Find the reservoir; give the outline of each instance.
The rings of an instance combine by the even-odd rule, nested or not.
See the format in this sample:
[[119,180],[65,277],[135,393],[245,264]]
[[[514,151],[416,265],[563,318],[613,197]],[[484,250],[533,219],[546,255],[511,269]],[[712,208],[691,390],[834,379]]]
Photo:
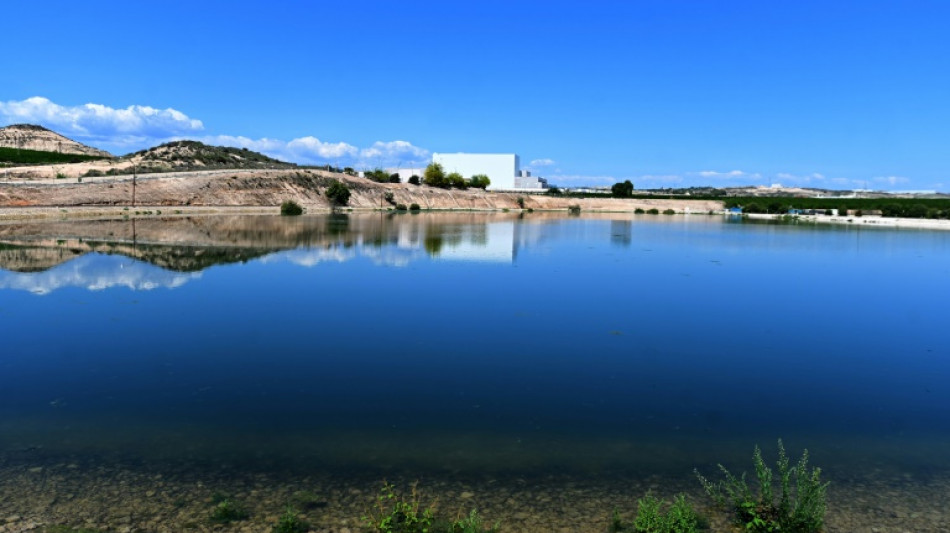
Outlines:
[[950,298],[950,232],[760,223],[712,216],[531,213],[372,214],[338,213],[329,215],[172,217],[0,224],[0,523],[9,516],[6,532],[64,523],[113,531],[217,531],[206,519],[217,493],[242,500],[252,513],[232,530],[266,531],[294,494],[314,493],[320,504],[302,509],[315,531],[357,531],[384,479],[407,491],[411,483],[452,517],[473,508],[506,531],[605,531],[613,509],[629,515],[649,489],[667,500],[684,491],[715,531],[731,531],[727,515],[714,509],[694,476],[694,468],[713,478],[720,462],[734,472],[751,471],[755,444],[773,465],[779,438],[796,460],[805,448],[829,485],[826,531],[945,531],[950,519]]

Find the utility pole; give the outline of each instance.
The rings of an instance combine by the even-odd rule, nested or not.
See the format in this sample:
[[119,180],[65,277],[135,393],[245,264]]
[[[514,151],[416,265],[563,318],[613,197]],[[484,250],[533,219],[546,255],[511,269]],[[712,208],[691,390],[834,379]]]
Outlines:
[[136,184],[136,167],[134,163],[133,164],[133,171],[132,194],[132,201],[131,203],[132,207],[135,207]]

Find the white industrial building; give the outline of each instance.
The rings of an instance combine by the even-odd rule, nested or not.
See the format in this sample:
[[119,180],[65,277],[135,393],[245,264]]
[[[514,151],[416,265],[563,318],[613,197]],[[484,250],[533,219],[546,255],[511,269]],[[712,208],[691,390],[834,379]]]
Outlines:
[[546,188],[547,184],[545,180],[537,177],[531,177],[530,172],[520,170],[519,156],[515,154],[442,153],[433,153],[432,162],[441,164],[446,174],[456,172],[460,174],[466,179],[471,179],[472,176],[482,174],[488,176],[490,180],[489,190],[540,190]]

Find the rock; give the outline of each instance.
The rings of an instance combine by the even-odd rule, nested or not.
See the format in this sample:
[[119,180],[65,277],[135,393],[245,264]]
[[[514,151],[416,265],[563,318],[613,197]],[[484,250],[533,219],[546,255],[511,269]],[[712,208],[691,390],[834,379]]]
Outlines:
[[463,499],[470,499],[474,497],[474,493],[467,491],[461,493],[460,498]]

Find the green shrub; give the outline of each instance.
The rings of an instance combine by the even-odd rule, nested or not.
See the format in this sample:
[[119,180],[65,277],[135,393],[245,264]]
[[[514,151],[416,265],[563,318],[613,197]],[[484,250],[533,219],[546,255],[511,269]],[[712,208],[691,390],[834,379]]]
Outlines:
[[673,215],[677,213],[672,209],[667,209],[663,211],[664,216],[665,215]]
[[392,205],[396,204],[394,197],[394,193],[390,191],[386,191],[384,194],[384,200],[388,203]]
[[299,204],[292,200],[287,200],[281,204],[280,209],[280,214],[286,216],[297,216],[303,214],[303,208]]
[[406,205],[401,203],[397,203],[399,204],[396,204],[395,209],[398,211],[407,211],[408,209]]
[[351,194],[349,189],[346,184],[336,180],[331,180],[331,182],[325,193],[332,206],[343,206],[347,205]]
[[55,177],[57,178],[55,179],[66,179],[67,177],[67,175],[61,172],[58,172]]
[[525,201],[523,197],[519,196],[516,199],[516,203],[518,204],[519,208],[524,209],[525,205]]
[[581,206],[576,204],[568,206],[568,213],[575,216],[580,214],[581,210]]
[[83,177],[100,177],[104,175],[101,171],[94,169],[90,169],[85,174],[84,172]]
[[460,173],[456,172],[452,172],[445,176],[444,182],[445,186],[458,188],[463,189],[467,188],[467,184],[464,178]]
[[[755,498],[747,483],[745,474],[738,478],[720,464],[719,468],[726,479],[716,484],[710,482],[696,471],[696,475],[708,495],[721,507],[731,510],[737,523],[747,531],[754,533],[778,531],[792,533],[816,533],[822,530],[826,508],[826,494],[828,483],[820,480],[821,468],[808,469],[808,453],[806,449],[797,464],[791,468],[781,440],[779,440],[777,470],[781,493],[777,505],[773,496],[773,471],[765,464],[758,446],[754,448],[753,461],[759,485],[759,498]],[[794,491],[791,485],[794,477]]]
[[645,212],[645,210],[641,208],[636,208],[634,211],[635,214],[644,214]]
[[843,205],[838,207],[838,215],[841,216],[848,216],[848,207]]
[[490,180],[488,176],[483,174],[478,174],[471,177],[469,184],[471,187],[476,188],[486,189],[490,184]]
[[421,181],[419,176],[417,175],[413,175],[408,179],[408,183],[414,185],[415,185],[419,186]]
[[411,203],[413,204],[410,204],[409,209],[411,211],[420,211],[421,208],[420,208],[419,204],[415,203]]
[[659,210],[656,208],[651,208],[646,211],[646,214],[657,215],[659,214]]
[[556,187],[551,187],[547,190],[547,194],[553,195],[555,196],[559,196],[562,194],[562,190],[560,188]]

